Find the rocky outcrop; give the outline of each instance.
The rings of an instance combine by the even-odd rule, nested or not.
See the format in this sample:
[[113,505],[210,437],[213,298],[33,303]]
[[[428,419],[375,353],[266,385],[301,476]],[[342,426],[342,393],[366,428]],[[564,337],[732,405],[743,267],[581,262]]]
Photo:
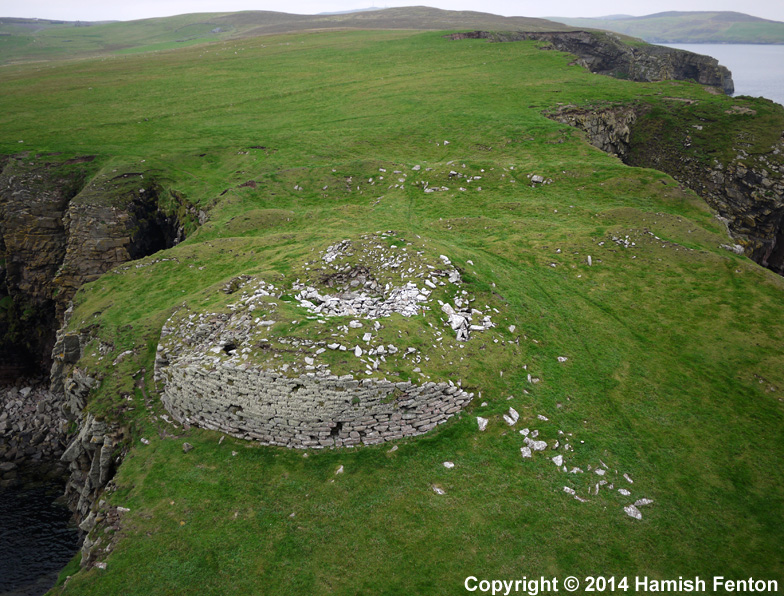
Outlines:
[[48,385],[41,380],[25,380],[19,379],[16,385],[0,387],[0,488],[25,481],[27,477],[62,477],[66,468],[58,460],[64,452],[69,422],[62,409],[63,394],[48,391]]
[[631,146],[632,127],[637,119],[637,108],[633,106],[615,106],[600,110],[563,109],[550,116],[559,122],[581,129],[587,134],[588,141],[594,146],[606,152],[617,156],[624,160],[628,156]]
[[[0,379],[16,380],[21,374],[51,372],[50,390],[17,385],[0,393],[4,408],[0,418],[0,482],[10,482],[43,464],[67,478],[65,494],[78,522],[88,519],[122,455],[125,432],[84,412],[89,394],[100,382],[77,365],[85,345],[92,339],[94,329],[86,328],[75,332],[65,331],[71,298],[82,284],[90,282],[119,264],[172,246],[185,235],[181,220],[198,217],[182,196],[173,192],[166,196],[166,209],[161,206],[163,190],[148,173],[120,167],[100,171],[91,157],[63,160],[59,157],[23,155],[0,158]],[[88,549],[95,546],[95,540],[88,540],[84,561],[90,560]],[[75,426],[69,440],[65,431]]]
[[615,35],[601,32],[574,31],[570,32],[499,32],[473,31],[475,32],[451,34],[450,39],[486,39],[496,42],[535,40],[546,42],[559,51],[568,52],[577,56],[578,62],[592,72],[640,82],[652,82],[666,80],[692,80],[703,85],[720,88],[726,94],[734,93],[734,85],[730,71],[714,58],[682,50],[647,44],[629,45]]
[[[583,130],[591,144],[619,157],[627,164],[658,169],[667,173],[702,197],[717,213],[718,217],[726,224],[728,232],[749,258],[784,276],[784,133],[764,151],[751,151],[752,129],[741,124],[736,130],[731,127],[733,117],[755,117],[754,109],[736,105],[722,114],[724,121],[717,119],[711,124],[706,116],[689,111],[690,102],[673,101],[667,118],[661,118],[649,105],[618,106],[589,110],[568,106],[549,114],[551,118]],[[696,138],[707,126],[723,126],[722,136],[730,134],[731,151],[712,151]]]
[[50,163],[19,157],[5,159],[0,176],[0,364],[0,379],[10,381],[22,375],[45,370],[58,322],[56,317],[57,287],[52,283],[65,256],[67,238],[63,222],[63,218],[73,197],[77,194],[87,174],[84,166],[67,163]]
[[124,433],[106,422],[97,420],[92,414],[87,414],[82,421],[78,432],[72,440],[62,456],[62,461],[68,465],[70,475],[66,486],[65,495],[76,518],[80,522],[87,517],[101,492],[113,476],[117,466],[122,457]]
[[162,189],[145,173],[118,169],[93,175],[92,158],[78,158],[62,161],[54,157],[21,155],[4,159],[0,176],[0,357],[0,379],[12,380],[22,374],[48,370],[56,331],[71,298],[82,284],[91,281],[118,264],[171,246],[181,238],[182,230],[176,217],[168,217],[159,206]]

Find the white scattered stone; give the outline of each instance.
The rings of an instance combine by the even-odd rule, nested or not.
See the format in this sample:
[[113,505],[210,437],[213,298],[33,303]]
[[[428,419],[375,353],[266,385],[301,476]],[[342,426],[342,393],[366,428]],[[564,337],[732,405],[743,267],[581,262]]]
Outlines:
[[327,347],[332,350],[336,350],[340,348],[340,344],[336,343],[331,343],[333,344],[328,344],[328,346]]
[[623,474],[624,479],[626,479],[629,483],[633,483],[633,481],[627,473]]
[[314,363],[314,359],[310,357],[305,357],[304,360],[306,364],[312,366]]
[[532,452],[530,447],[526,446],[522,447],[521,448],[521,454],[523,458],[531,458],[532,456]]
[[565,492],[573,496],[576,495],[576,491],[573,489],[569,487],[564,486],[563,488],[564,492]]
[[649,505],[653,503],[653,499],[643,498],[638,500],[634,503],[634,507],[639,507]]
[[399,446],[395,445],[387,452],[393,452],[397,450]]
[[488,419],[481,417],[477,417],[477,422],[479,430],[480,431],[484,431],[486,428],[488,423]]
[[560,356],[558,357],[557,358],[558,362],[562,363],[567,361],[569,359],[566,357]]
[[601,476],[605,475],[605,470],[603,469],[598,468],[594,470],[596,474]]
[[532,448],[533,451],[544,451],[547,447],[547,443],[544,441],[530,441],[532,442],[528,445]]
[[587,262],[588,266],[592,266],[592,258],[589,254],[587,257]]
[[559,467],[563,465],[563,456],[559,454],[560,455],[554,456],[556,457],[551,458],[554,464]]
[[354,350],[354,353],[356,357],[361,357],[363,352],[361,348],[362,347],[356,346]]
[[455,465],[453,462],[449,461],[445,461],[444,463],[443,461],[443,466],[448,469],[451,469],[455,467]]
[[570,471],[570,473],[574,474],[579,473],[584,473],[584,472],[581,468],[577,467],[573,467]]
[[630,505],[623,508],[626,514],[638,520],[642,520],[642,514],[639,510],[635,505]]
[[538,419],[542,421],[548,421],[548,418],[541,414],[537,416]]
[[510,407],[507,415],[505,413],[503,417],[509,426],[513,426],[517,422],[519,418],[519,414],[514,408]]
[[510,325],[508,328],[511,333],[514,333],[516,329],[516,326],[514,325]]
[[129,512],[130,510],[129,508],[118,506],[117,509],[118,512],[125,513]]
[[100,568],[98,569],[106,570],[107,566],[107,563],[105,562],[96,562],[95,565],[95,567]]
[[344,466],[342,465],[341,464],[337,470],[336,469],[335,475],[338,475],[343,473],[344,471]]
[[150,442],[149,440],[145,438],[141,438],[140,440],[143,444],[148,445],[150,444]]
[[525,429],[520,430],[519,433],[525,437],[526,437],[529,435],[530,431],[528,428],[523,428]]
[[627,489],[619,488],[618,491],[621,495],[626,496],[630,496],[631,493]]
[[363,335],[363,341],[368,342],[372,339],[372,333],[368,332]]
[[434,485],[432,488],[435,493],[439,495],[443,495],[446,494],[444,490],[439,487]]

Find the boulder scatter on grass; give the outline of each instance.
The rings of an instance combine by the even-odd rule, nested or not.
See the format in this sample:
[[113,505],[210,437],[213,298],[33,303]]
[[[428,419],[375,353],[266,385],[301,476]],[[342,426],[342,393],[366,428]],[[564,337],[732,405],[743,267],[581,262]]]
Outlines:
[[[567,457],[574,457],[578,456],[571,442],[573,434],[561,430],[557,431],[558,438],[547,440],[540,438],[540,430],[527,427],[519,431],[525,445],[520,447],[521,456],[522,460],[532,460],[537,452],[543,452],[549,448],[560,453],[549,457],[556,469],[563,473],[568,473],[571,477],[576,479],[583,475],[585,479],[592,477],[585,473],[584,468],[572,465],[571,469],[567,464]],[[601,490],[605,489],[603,494],[609,494],[614,491],[625,498],[632,495],[631,491],[625,488],[615,489],[615,483],[603,478],[592,486],[589,484],[583,488],[587,494],[599,495]],[[618,476],[618,470],[612,470],[603,460],[598,460],[598,465],[585,465],[586,470],[602,477],[611,475]],[[624,511],[631,517],[640,520],[642,515],[638,508],[644,506],[652,504],[653,500],[646,498],[636,500],[633,505],[624,506]],[[580,496],[577,489],[570,486],[564,486],[563,491],[581,503],[585,503],[589,501]],[[625,472],[621,477],[631,484],[633,479]],[[538,414],[537,419],[550,422],[548,418]],[[503,414],[504,419],[509,423],[509,415]]]

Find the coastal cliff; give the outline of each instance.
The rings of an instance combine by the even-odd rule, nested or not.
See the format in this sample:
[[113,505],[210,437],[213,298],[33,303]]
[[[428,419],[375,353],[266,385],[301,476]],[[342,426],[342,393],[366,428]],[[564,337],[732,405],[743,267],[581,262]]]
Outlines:
[[630,45],[614,35],[602,32],[577,31],[569,32],[499,32],[476,31],[449,35],[450,39],[486,39],[493,42],[507,42],[533,40],[545,42],[555,49],[574,54],[582,66],[595,73],[641,82],[651,82],[667,80],[692,80],[700,84],[721,89],[726,94],[734,93],[734,85],[730,71],[714,58],[686,51],[648,44]]
[[183,233],[175,216],[167,216],[159,206],[162,190],[153,179],[143,173],[120,168],[96,172],[92,157],[80,157],[63,161],[53,157],[20,155],[6,158],[1,164],[0,179],[0,356],[0,380],[12,380],[24,374],[35,374],[48,371],[56,331],[62,322],[64,312],[77,289],[84,283],[91,281],[118,264],[171,246],[181,238]]
[[566,106],[549,114],[550,118],[583,130],[591,144],[618,157],[628,165],[658,169],[667,173],[702,197],[715,212],[737,244],[731,249],[784,276],[784,131],[775,124],[784,118],[783,109],[769,100],[741,98],[727,109],[692,101],[672,100],[656,106],[640,103],[628,106],[607,106],[594,109]]
[[112,475],[123,432],[84,412],[88,393],[100,383],[76,366],[85,345],[92,337],[90,328],[78,333],[65,333],[71,299],[82,284],[95,280],[116,265],[175,245],[185,234],[180,222],[196,213],[180,196],[173,193],[165,208],[162,204],[163,190],[149,174],[125,167],[100,168],[90,156],[61,160],[57,156],[21,154],[0,160],[0,381],[10,384],[0,392],[5,411],[0,423],[0,481],[8,486],[31,474],[58,476],[68,473],[66,495],[79,522],[86,517],[96,495],[101,492]]

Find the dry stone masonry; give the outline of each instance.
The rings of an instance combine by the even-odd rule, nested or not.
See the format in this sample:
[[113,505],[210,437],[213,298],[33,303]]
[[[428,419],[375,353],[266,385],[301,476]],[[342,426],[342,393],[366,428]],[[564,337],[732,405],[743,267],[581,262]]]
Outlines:
[[[459,271],[448,257],[399,237],[390,231],[338,242],[305,263],[290,276],[294,281],[261,279],[246,275],[230,280],[222,290],[234,301],[213,312],[195,312],[184,304],[164,325],[156,359],[155,377],[165,407],[176,420],[267,444],[299,448],[341,447],[377,443],[425,433],[463,409],[474,396],[453,381],[432,381],[424,368],[430,359],[421,346],[406,345],[396,324],[416,316],[434,343],[461,343],[495,326],[491,316],[499,311],[484,305],[482,310],[475,308],[476,299],[465,290]],[[422,322],[427,313],[438,315],[441,328]],[[349,361],[351,371],[333,372]]]
[[350,375],[343,376],[307,374],[291,378],[280,372],[225,364],[213,370],[192,365],[184,367],[168,367],[164,405],[177,420],[272,445],[302,448],[317,448],[377,443],[425,433],[445,421],[468,404],[472,396],[458,387],[443,383],[416,384],[373,379],[356,380]]

